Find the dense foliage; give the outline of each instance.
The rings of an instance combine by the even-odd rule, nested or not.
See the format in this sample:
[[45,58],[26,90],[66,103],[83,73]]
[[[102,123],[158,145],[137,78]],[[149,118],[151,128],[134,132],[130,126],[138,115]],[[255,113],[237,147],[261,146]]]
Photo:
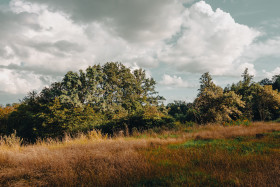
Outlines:
[[176,121],[182,124],[193,122],[200,124],[212,123],[235,124],[230,121],[243,120],[274,120],[279,118],[280,96],[278,90],[280,83],[280,76],[274,76],[272,80],[265,79],[258,83],[253,82],[253,76],[248,74],[247,68],[242,75],[244,79],[223,89],[214,83],[211,76],[208,72],[203,74],[200,79],[200,88],[196,99],[191,103],[180,101],[163,105],[164,98],[158,95],[155,89],[156,81],[152,78],[147,78],[145,71],[141,69],[137,69],[133,71],[120,63],[115,63],[111,62],[104,65],[96,65],[88,67],[85,71],[81,70],[78,73],[70,71],[64,76],[61,82],[56,82],[45,88],[39,93],[31,92],[24,98],[20,104],[0,108],[0,134],[11,134],[16,130],[18,135],[28,140],[34,141],[38,138],[55,137],[61,137],[66,133],[71,134],[75,134],[79,132],[85,132],[94,129],[99,129],[104,133],[112,134],[121,132],[131,133],[135,130],[141,131],[152,128],[157,128],[161,129],[172,128],[177,125]]
[[245,69],[244,73],[242,74],[243,80],[233,84],[223,89],[213,83],[211,75],[208,73],[203,74],[200,79],[200,88],[197,97],[193,103],[188,103],[176,101],[167,105],[169,109],[169,114],[177,120],[181,122],[191,121],[202,124],[220,122],[228,122],[239,119],[245,119],[257,121],[260,120],[275,120],[280,117],[280,95],[278,90],[273,88],[277,88],[278,80],[280,83],[280,76],[274,76],[273,81],[270,81],[271,84],[265,84],[268,79],[263,80],[259,83],[253,82],[253,76],[248,74],[248,69]]
[[[71,134],[90,130],[99,125],[110,124],[114,121],[119,121],[130,118],[132,116],[136,116],[141,118],[141,114],[145,111],[148,106],[158,106],[163,97],[158,96],[155,90],[155,82],[153,78],[147,78],[144,70],[140,69],[132,71],[120,63],[106,63],[104,66],[96,65],[87,68],[85,72],[81,70],[77,73],[71,71],[66,74],[61,82],[54,83],[49,87],[45,88],[38,94],[34,92],[29,93],[23,100],[17,110],[11,113],[9,117],[7,130],[10,134],[15,128],[19,136],[32,140],[34,140],[38,137],[57,137],[61,136],[65,133]],[[155,110],[162,116],[166,115],[156,107]]]

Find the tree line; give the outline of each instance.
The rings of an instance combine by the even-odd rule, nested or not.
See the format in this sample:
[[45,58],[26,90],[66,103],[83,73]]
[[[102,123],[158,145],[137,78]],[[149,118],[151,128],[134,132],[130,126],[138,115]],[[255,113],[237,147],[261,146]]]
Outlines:
[[211,76],[208,72],[203,74],[200,79],[200,88],[197,97],[192,104],[180,101],[176,101],[167,105],[167,107],[171,116],[183,123],[190,121],[194,121],[199,124],[212,123],[221,123],[241,119],[247,119],[251,121],[277,120],[280,116],[280,95],[278,91],[280,88],[280,75],[273,76],[272,80],[264,79],[259,82],[253,82],[253,76],[248,73],[247,67],[242,75],[243,80],[226,87],[224,89],[214,84]]
[[84,71],[75,72],[69,71],[60,82],[55,82],[38,93],[34,91],[27,94],[20,103],[4,107],[0,107],[0,134],[10,134],[16,129],[17,135],[29,141],[34,141],[38,138],[57,137],[62,137],[64,133],[74,134],[91,130],[98,129],[105,133],[112,134],[121,130],[125,130],[130,134],[134,129],[139,131],[154,128],[174,128],[178,122],[182,124],[189,122],[193,122],[198,124],[215,123],[221,123],[239,119],[258,120],[274,120],[279,118],[280,96],[278,91],[280,88],[280,75],[274,76],[271,80],[265,79],[257,83],[253,81],[253,76],[249,75],[247,68],[242,75],[243,80],[228,86],[224,89],[214,84],[211,76],[208,72],[201,75],[199,92],[196,98],[192,103],[188,103],[181,101],[176,101],[165,106],[163,103],[164,98],[158,94],[155,89],[156,83],[153,78],[147,78],[145,71],[142,69],[131,70],[120,63],[109,62],[102,66],[98,65],[90,66]]

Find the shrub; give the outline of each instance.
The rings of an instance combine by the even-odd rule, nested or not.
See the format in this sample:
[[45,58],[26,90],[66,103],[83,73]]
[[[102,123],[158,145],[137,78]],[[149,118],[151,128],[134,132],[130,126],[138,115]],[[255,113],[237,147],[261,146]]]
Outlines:
[[223,126],[242,126],[240,125],[245,126],[249,126],[251,125],[251,121],[250,121],[247,119],[236,119],[238,120],[233,120],[226,122],[223,123]]
[[174,118],[163,113],[158,110],[157,107],[153,106],[151,107],[146,107],[146,109],[136,113],[117,120],[112,120],[97,127],[95,128],[101,130],[103,134],[104,133],[113,134],[120,131],[126,131],[128,130],[130,134],[135,130],[140,131],[156,128],[163,128],[170,129],[175,127],[175,122]]

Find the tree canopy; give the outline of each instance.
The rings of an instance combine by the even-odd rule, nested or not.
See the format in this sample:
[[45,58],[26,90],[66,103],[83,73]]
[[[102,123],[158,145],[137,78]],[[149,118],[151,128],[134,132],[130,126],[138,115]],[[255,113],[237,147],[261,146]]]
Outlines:
[[194,107],[196,110],[198,119],[200,123],[210,123],[226,121],[240,117],[242,112],[238,109],[244,107],[244,103],[241,99],[241,97],[232,91],[224,92],[222,88],[213,83],[211,75],[207,72],[201,76],[200,81],[201,85],[200,86],[198,97],[194,100]]
[[9,130],[17,129],[20,136],[31,138],[49,136],[57,136],[63,134],[63,132],[75,132],[88,130],[107,121],[123,118],[138,113],[148,106],[157,106],[164,98],[156,94],[155,87],[156,81],[152,78],[147,78],[144,70],[138,69],[133,71],[120,63],[115,63],[111,62],[104,65],[96,65],[88,67],[85,71],[81,70],[78,73],[70,71],[64,76],[61,82],[56,82],[45,88],[39,93],[31,92],[24,98],[22,103],[15,112],[12,113],[9,122]]
[[12,106],[0,107],[0,134],[9,134],[16,130],[18,135],[31,141],[35,141],[37,138],[56,137],[62,137],[64,133],[77,134],[75,133],[84,132],[94,129],[98,129],[105,133],[112,133],[126,129],[130,134],[134,129],[143,130],[151,128],[171,128],[176,126],[175,121],[182,124],[189,122],[194,122],[199,124],[228,122],[239,119],[258,120],[275,120],[280,117],[280,96],[279,92],[280,84],[280,76],[276,75],[271,79],[264,79],[258,83],[253,81],[253,76],[249,74],[247,67],[241,76],[242,80],[223,89],[223,88],[215,84],[209,72],[204,73],[200,78],[200,85],[197,96],[193,102],[176,101],[165,106],[163,103],[164,98],[155,91],[156,81],[152,78],[147,77],[145,71],[141,69],[132,70],[117,62],[109,62],[103,65],[94,65],[78,72],[68,71],[60,82],[55,82],[38,93],[34,91],[27,94],[20,103]]

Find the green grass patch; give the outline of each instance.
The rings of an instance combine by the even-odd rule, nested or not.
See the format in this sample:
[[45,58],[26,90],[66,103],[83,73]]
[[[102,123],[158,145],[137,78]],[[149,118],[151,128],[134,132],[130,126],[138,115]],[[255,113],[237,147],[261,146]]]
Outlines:
[[279,148],[280,146],[280,142],[279,140],[280,136],[280,132],[278,131],[276,132],[268,133],[264,134],[264,138],[260,140],[256,139],[256,137],[254,136],[240,136],[233,139],[218,139],[212,140],[214,139],[206,140],[189,140],[183,143],[179,144],[172,144],[168,146],[171,149],[193,148],[199,148],[212,147],[216,149],[220,149],[230,151],[228,152],[233,152],[233,151],[237,152],[241,154],[249,154],[254,153],[258,154],[258,153],[262,154],[267,152],[271,149]]
[[[135,186],[238,186],[246,185],[248,180],[254,181],[256,177],[269,176],[275,175],[273,172],[273,168],[277,170],[277,167],[275,163],[278,163],[280,152],[280,142],[279,140],[280,134],[279,130],[274,132],[266,133],[260,139],[255,136],[239,136],[234,138],[226,139],[188,140],[186,142],[166,145],[156,148],[147,148],[144,155],[151,165],[151,170],[153,171],[149,177],[144,178],[140,181],[136,182]],[[260,171],[266,172],[266,174],[260,174]],[[273,177],[269,181],[275,180]]]

